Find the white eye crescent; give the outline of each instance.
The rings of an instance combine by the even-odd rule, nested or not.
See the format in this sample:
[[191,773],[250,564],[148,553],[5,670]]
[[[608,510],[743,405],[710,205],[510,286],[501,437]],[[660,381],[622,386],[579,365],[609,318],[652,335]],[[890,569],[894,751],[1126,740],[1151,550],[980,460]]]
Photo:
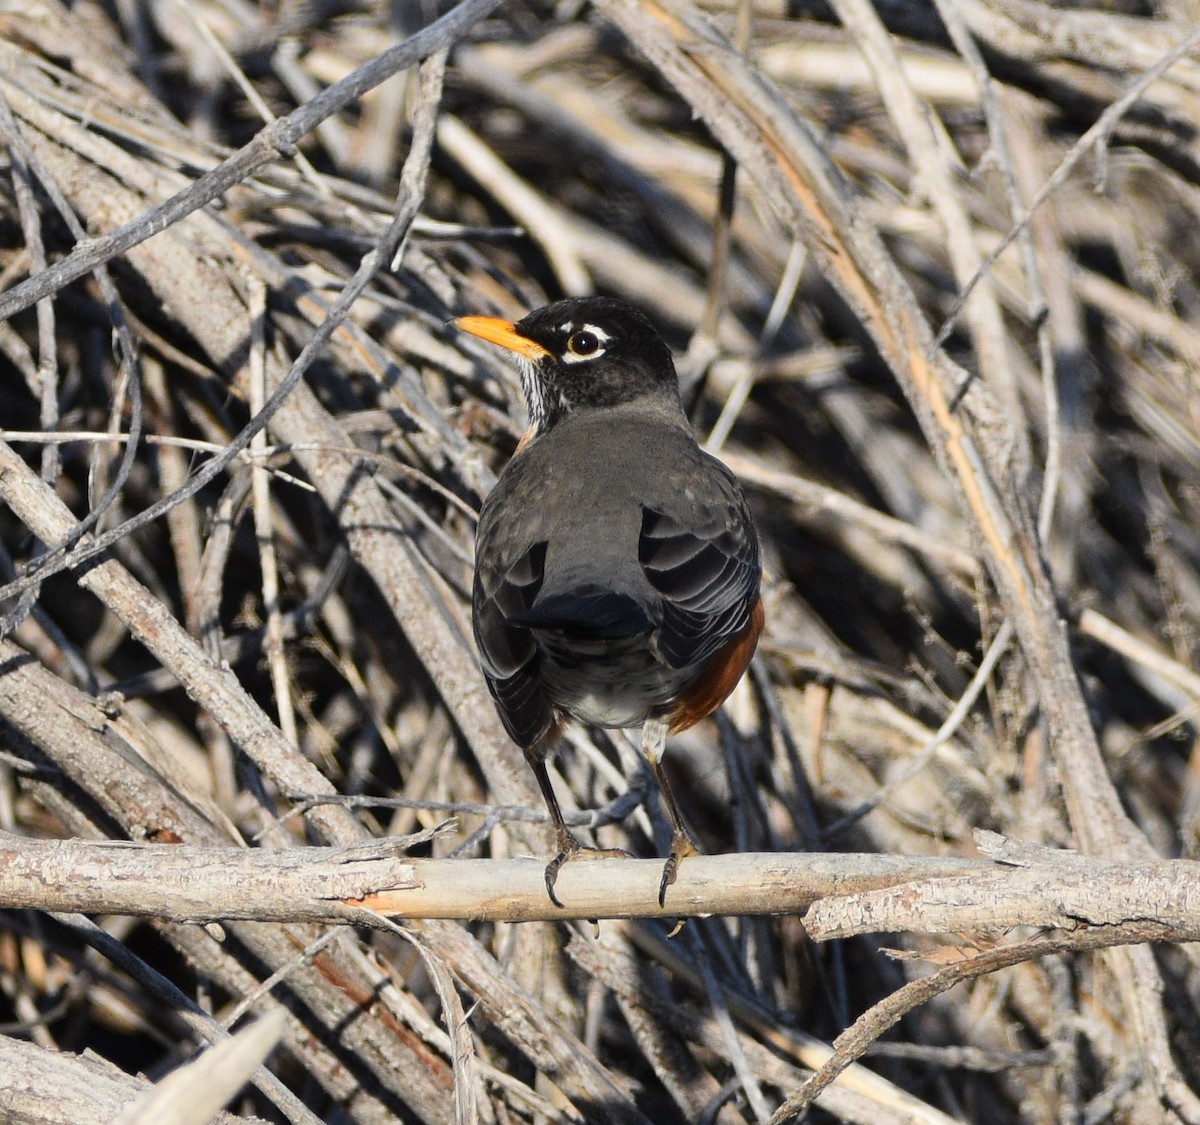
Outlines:
[[562,357],[564,362],[572,363],[594,359],[604,354],[606,344],[610,338],[606,332],[594,325],[588,324],[571,332],[567,339],[565,352]]

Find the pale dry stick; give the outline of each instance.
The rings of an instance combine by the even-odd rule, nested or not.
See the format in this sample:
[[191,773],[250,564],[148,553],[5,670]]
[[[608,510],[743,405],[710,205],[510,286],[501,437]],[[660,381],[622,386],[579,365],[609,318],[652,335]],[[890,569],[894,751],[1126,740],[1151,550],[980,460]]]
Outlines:
[[273,1009],[228,1040],[216,1045],[167,1075],[122,1110],[113,1125],[159,1125],[168,1121],[173,1125],[207,1125],[218,1111],[233,1098],[279,1042],[283,1034],[286,1017],[284,1009]]
[[[79,430],[57,430],[51,433],[0,429],[0,440],[10,444],[57,444],[76,442],[128,441],[129,434],[113,435],[103,431]],[[277,445],[255,448],[252,441],[251,448],[241,451],[237,459],[263,469],[289,485],[311,493],[317,491],[312,484],[283,470],[261,464],[261,460],[278,457],[294,448]],[[212,454],[221,452],[225,446],[214,442],[171,435],[147,434],[141,438],[148,445],[156,445]],[[371,456],[368,452],[352,447],[341,451],[347,456]]]
[[[258,766],[285,791],[332,792],[332,787],[324,776],[287,742],[231,673],[204,652],[167,609],[117,561],[105,558],[79,576],[79,585],[93,593],[165,667],[169,668],[197,703],[205,709]],[[0,495],[18,518],[44,541],[59,541],[76,524],[71,513],[38,479],[8,445],[0,443]],[[333,843],[361,840],[362,829],[344,809],[312,809],[309,822]]]
[[1094,271],[1085,269],[1077,263],[1072,273],[1071,284],[1081,300],[1120,323],[1169,348],[1191,367],[1200,367],[1200,331],[1190,323],[1153,304],[1140,294]]
[[1200,675],[1091,608],[1086,608],[1080,613],[1077,625],[1081,633],[1098,641],[1111,650],[1140,665],[1176,688],[1194,702],[1200,702]]
[[[1046,445],[1043,468],[1043,483],[1037,522],[1039,538],[1044,545],[1050,538],[1062,469],[1061,425],[1057,375],[1049,318],[1044,315],[1048,307],[1032,233],[1026,225],[1017,241],[1028,292],[1028,319],[1036,326],[1040,369],[1045,410]],[[933,0],[953,44],[966,64],[978,88],[986,119],[991,147],[1000,170],[1011,217],[1019,214],[1023,206],[1005,119],[991,75],[975,41],[966,26],[956,0]]]
[[710,1011],[724,1041],[728,1057],[756,1120],[762,1125],[766,1125],[771,1114],[758,1081],[748,1061],[711,959],[698,931],[693,928],[688,937],[694,963],[703,983]]
[[[833,91],[842,96],[848,91],[877,90],[876,77],[853,42],[820,41],[796,42],[786,39],[779,42],[765,44],[756,53],[756,60],[765,74],[783,85]],[[961,62],[947,55],[932,55],[915,43],[908,48],[902,40],[897,46],[909,83],[920,98],[935,105],[952,109],[974,108],[978,100],[978,88]]]
[[[229,1037],[229,1032],[173,983],[135,954],[123,943],[82,914],[51,913],[56,921],[73,931],[85,942],[123,971],[170,1009],[175,1017],[187,1025],[197,1036],[216,1045]],[[319,1125],[319,1121],[282,1082],[278,1077],[263,1066],[249,1079],[293,1125]]]
[[[446,965],[423,936],[412,930],[385,919],[389,931],[412,946],[418,953],[437,994],[446,1026],[446,1053],[451,1060],[455,1079],[453,1092],[456,1125],[478,1125],[480,1118],[479,1106],[483,1092],[479,1062],[473,1044],[462,1003]],[[364,954],[358,949],[359,968],[366,974],[370,967]],[[389,981],[379,989],[386,996],[400,992]]]
[[[92,257],[101,263],[154,234],[154,223],[172,223],[204,205],[216,194],[271,160],[272,145],[290,145],[290,136],[300,137],[324,114],[333,113],[362,92],[427,53],[436,53],[446,36],[450,38],[490,10],[499,0],[463,0],[462,4],[408,40],[361,68],[288,116],[259,133],[256,140],[174,197],[108,236],[87,243],[59,264],[0,297],[0,319],[44,295],[40,289],[52,280],[65,285],[91,266]],[[261,410],[215,459],[201,467],[185,489],[163,498],[112,530],[41,565],[37,576],[23,577],[0,588],[0,598],[23,593],[54,573],[93,557],[138,527],[153,521],[171,506],[195,494],[224,468],[269,420],[348,313],[350,306],[377,270],[379,260],[370,254],[301,352],[283,384],[275,388]],[[408,194],[408,205],[395,217],[382,245],[396,247],[414,219],[416,205]],[[120,473],[114,482],[114,490],[123,481]],[[126,450],[126,462],[131,460],[132,450]],[[53,293],[56,287],[52,283],[45,293]],[[89,263],[80,271],[79,260]]]
[[[893,1122],[897,1125],[956,1125],[949,1116],[864,1067],[853,1063],[821,1097],[821,1106],[843,1120],[870,1125]],[[633,957],[627,950],[618,967],[627,971],[615,978],[606,974],[607,966],[595,966],[597,948],[611,947],[616,936],[626,941],[628,946],[668,970],[672,978],[685,982],[698,993],[704,988],[697,969],[681,952],[677,942],[668,941],[648,927],[619,921],[603,928],[599,941],[585,942],[574,934],[568,953],[599,976],[618,996],[629,990],[629,982],[636,979]],[[831,1046],[799,1029],[781,1025],[780,1021],[733,989],[725,989],[725,1001],[743,1033],[743,1047],[760,1073],[767,1071],[767,1060],[779,1056],[811,1071],[816,1071],[833,1056]],[[720,1048],[716,1035],[705,1035],[703,1026],[694,1030],[684,1011],[676,1005],[662,1015],[690,1036],[705,1043],[712,1051]],[[638,1002],[653,1008],[654,1001],[639,990]]]
[[[446,761],[456,752],[453,725],[448,713],[442,710],[431,715],[425,729],[419,737],[415,752],[409,755],[411,763],[406,770],[400,787],[393,791],[415,804],[432,798],[434,793],[444,793],[451,779],[451,772],[445,769]],[[448,858],[473,856],[480,845],[489,838],[501,821],[492,817],[490,808],[484,809],[482,803],[478,803],[481,811],[481,821],[472,833],[445,852]],[[388,834],[408,832],[418,821],[418,808],[395,808],[391,817],[386,820]],[[383,732],[391,728],[391,723],[380,722],[381,738],[389,737]],[[397,744],[397,761],[405,750]],[[338,657],[338,665],[350,662]],[[393,733],[392,738],[399,745],[400,739]]]
[[746,403],[754,384],[755,368],[750,362],[744,362],[739,365],[739,370],[722,406],[721,411],[704,444],[704,450],[714,456],[720,456],[723,446]]
[[[36,313],[38,340],[37,378],[39,385],[39,419],[43,430],[54,431],[59,423],[58,396],[58,358],[54,304],[48,297],[37,302]],[[12,186],[29,261],[30,273],[41,273],[46,267],[45,249],[34,196],[34,173],[20,153],[9,144],[12,172]],[[50,484],[57,480],[61,465],[58,447],[50,444],[42,452],[41,478]],[[11,137],[16,135],[16,124],[9,107],[6,101],[0,108],[0,127]]]
[[[47,1050],[11,1036],[0,1036],[0,1067],[5,1077],[0,1089],[0,1116],[7,1125],[111,1125],[124,1106],[149,1088],[148,1080],[123,1073],[109,1061],[94,1057]],[[213,1125],[261,1125],[261,1119],[252,1120],[222,1112],[212,1118]]]
[[459,924],[434,920],[415,923],[416,930],[428,937],[460,984],[477,997],[477,1004],[501,1032],[531,1060],[567,1097],[592,1105],[603,1105],[609,1118],[630,1125],[652,1125],[634,1104],[639,1087],[635,1080],[606,1068],[584,1044],[547,1013],[545,1002],[511,979],[494,957]]
[[1105,109],[1090,128],[1073,144],[1055,170],[1017,217],[1009,230],[985,258],[975,273],[963,287],[951,310],[930,346],[930,356],[941,349],[975,287],[989,272],[1002,253],[1011,245],[1028,223],[1030,216],[1064,183],[1086,152],[1107,143],[1118,124],[1151,85],[1200,45],[1200,27],[1197,27],[1179,43],[1160,57],[1155,64],[1130,83],[1124,94]]
[[[951,377],[961,383],[961,372],[938,350],[908,284],[875,230],[852,215],[844,184],[811,135],[778,96],[684,0],[597,0],[597,6],[626,32],[703,117],[723,144],[735,152],[799,232],[804,231],[824,270],[875,339],[917,415],[929,444],[959,490],[964,507],[974,517],[988,565],[1030,664],[1062,776],[1073,829],[1085,851],[1146,856],[1151,848],[1124,812],[1105,766],[1074,668],[1070,646],[1025,512],[1009,506],[1005,483],[1009,468],[1005,451],[952,409],[946,390]],[[1147,1056],[1145,1072],[1162,1093],[1185,1089],[1169,1053],[1160,1000],[1162,986],[1149,949],[1132,948],[1112,960],[1130,1022],[1130,1034]],[[1199,29],[1162,66],[1200,42]],[[1188,1119],[1200,1120],[1200,1106],[1188,1105]]]
[[909,763],[867,799],[822,830],[823,839],[830,839],[875,809],[899,788],[926,768],[939,748],[947,743],[959,730],[990,680],[1000,659],[1007,651],[1014,634],[1012,623],[1006,619],[1001,625],[968,685],[940,727]]
[[[891,121],[913,164],[916,180],[936,215],[956,280],[962,285],[978,272],[981,260],[977,237],[949,164],[948,142],[935,129],[932,108],[921,104],[908,80],[898,52],[875,7],[866,0],[830,0],[836,13],[869,65]],[[996,292],[989,278],[980,280],[965,307],[981,376],[1005,405],[1009,423],[1020,436],[1021,448],[1028,442],[1015,379],[1008,357],[1008,345]]]
[[[255,1006],[301,966],[309,965],[329,946],[344,936],[344,932],[336,928],[331,928],[311,942],[292,959],[283,963],[258,983],[256,987],[247,991],[230,1007],[221,1012],[221,1025],[227,1032]],[[362,849],[347,849],[352,852]]]
[[[0,906],[54,911],[117,914],[185,921],[326,922],[343,925],[361,923],[371,915],[410,919],[433,918],[517,921],[601,918],[800,913],[822,897],[996,870],[985,861],[843,853],[745,853],[693,857],[681,867],[678,902],[665,909],[658,904],[656,874],[661,877],[661,860],[599,859],[563,868],[563,908],[555,907],[538,888],[539,861],[532,858],[508,860],[415,859],[404,855],[406,847],[430,833],[339,848],[253,849],[211,846],[138,844],[118,841],[41,841],[0,832]],[[1185,861],[1162,861],[1160,877],[1165,885],[1187,886]]]
[[209,203],[264,166],[289,153],[298,141],[325,118],[339,111],[383,81],[460,38],[472,26],[498,6],[501,0],[462,0],[453,9],[404,41],[362,66],[285,117],[260,131],[247,145],[168,200],[107,235],[84,240],[64,261],[0,295],[0,319],[5,319],[148,238]]
[[[48,549],[29,565],[43,578],[52,573],[56,563],[92,528],[96,526],[116,500],[132,471],[142,426],[142,404],[141,379],[136,349],[122,310],[121,302],[106,266],[101,262],[95,265],[93,271],[117,338],[123,387],[128,387],[129,401],[128,440],[116,472],[101,496],[95,499],[91,511],[58,542],[46,545]],[[60,188],[21,132],[7,99],[0,93],[0,128],[10,149],[35,176],[73,236],[79,240],[86,238],[86,231]],[[23,597],[15,609],[0,619],[0,633],[12,628],[32,607],[32,598]],[[11,594],[37,590],[40,578],[35,576],[18,589],[16,583],[10,583],[6,590]],[[114,396],[110,417],[113,431],[119,429],[121,392]],[[50,270],[44,270],[38,277],[44,277]]]
[[[1098,73],[1112,71],[1130,74],[1154,66],[1163,53],[1169,50],[1187,24],[1166,19],[1136,18],[1101,9],[1069,10],[1027,0],[1007,0],[1003,6],[972,0],[955,0],[973,34],[982,41],[1015,58],[1028,60],[1071,59],[1081,61]],[[1180,79],[1189,90],[1200,90],[1200,67],[1191,65],[1181,70]]]
[[[225,47],[215,35],[197,6],[185,3],[182,8],[192,21],[206,45],[265,124],[273,125],[278,119]],[[330,200],[333,194],[328,184],[300,149],[296,149],[290,154],[304,178],[319,196]]]
[[790,473],[769,468],[749,457],[727,453],[721,458],[744,482],[790,500],[806,512],[827,513],[835,518],[863,528],[884,541],[901,545],[968,581],[980,577],[980,561],[967,550],[940,541],[921,529],[869,506],[835,489]]
[[438,142],[442,149],[495,198],[496,202],[524,227],[529,237],[540,246],[564,293],[568,295],[586,295],[593,291],[592,280],[569,229],[554,204],[511,170],[483,140],[454,115],[446,114],[439,119],[437,131]]
[[[252,460],[251,477],[251,492],[255,534],[259,554],[263,606],[266,617],[265,648],[281,734],[290,744],[300,745],[284,644],[278,568],[269,475],[260,467],[267,444],[267,435],[265,427],[254,435],[248,452]],[[266,289],[258,279],[250,279],[248,317],[251,330],[249,362],[249,404],[252,415],[262,411],[266,396]]]
[[[234,540],[251,486],[250,473],[234,472],[210,511],[207,520],[208,534],[203,545],[198,580],[185,606],[184,625],[190,635],[195,636],[210,657],[222,657],[226,642],[221,613],[227,565],[234,545]],[[232,799],[237,787],[233,774],[234,760],[229,744],[221,745],[224,734],[215,732],[212,741],[213,770],[219,775],[227,797]]]
[[770,1125],[788,1125],[801,1120],[808,1106],[882,1035],[906,1014],[962,982],[1047,955],[1088,951],[1120,945],[1158,940],[1162,929],[1151,921],[1139,921],[1116,927],[1099,927],[1061,935],[1040,935],[1030,939],[971,956],[903,986],[859,1017],[854,1024],[834,1040],[832,1056],[776,1112]]
[[805,929],[815,941],[828,941],[868,933],[910,932],[930,935],[984,930],[1003,931],[1022,926],[1061,930],[1152,922],[1177,938],[1194,930],[1200,917],[1200,862],[1181,860],[1128,863],[1101,859],[978,830],[974,835],[982,854],[998,863],[991,871],[913,881],[902,886],[826,897],[815,902],[804,914]]
[[764,349],[774,342],[795,298],[807,259],[807,250],[802,240],[794,237],[785,266],[760,334],[759,346]]

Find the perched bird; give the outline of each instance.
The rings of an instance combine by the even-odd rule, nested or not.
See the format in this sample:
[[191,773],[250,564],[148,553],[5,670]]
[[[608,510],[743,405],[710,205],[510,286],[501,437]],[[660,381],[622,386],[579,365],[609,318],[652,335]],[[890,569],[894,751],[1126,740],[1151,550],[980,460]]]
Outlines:
[[531,425],[483,506],[477,527],[473,611],[474,631],[486,680],[505,728],[528,758],[549,809],[559,850],[544,872],[547,891],[556,906],[555,882],[562,864],[584,849],[567,828],[545,767],[568,717],[607,728],[642,727],[641,748],[657,780],[674,832],[660,887],[660,905],[683,857],[698,852],[686,830],[661,765],[666,739],[712,713],[732,691],[750,661],[763,626],[758,539],[742,490],[730,470],[698,447],[683,409],[671,352],[644,314],[621,300],[592,297],[558,301],[515,322],[473,315],[455,320],[456,327],[516,353]]

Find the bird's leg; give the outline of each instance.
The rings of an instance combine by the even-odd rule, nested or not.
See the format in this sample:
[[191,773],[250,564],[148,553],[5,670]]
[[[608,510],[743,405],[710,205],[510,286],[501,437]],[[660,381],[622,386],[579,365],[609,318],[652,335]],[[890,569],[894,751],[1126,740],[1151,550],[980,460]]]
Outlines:
[[563,908],[563,904],[557,896],[554,889],[561,868],[566,862],[583,854],[596,857],[629,857],[629,853],[619,849],[590,848],[580,843],[567,826],[558,801],[552,787],[544,757],[526,755],[545,800],[555,834],[557,853],[545,868],[544,879],[549,898],[556,907]]
[[659,906],[665,906],[665,897],[668,886],[675,882],[681,860],[687,856],[699,854],[699,849],[685,828],[673,794],[661,765],[661,760],[665,750],[668,724],[658,719],[647,719],[642,728],[642,751],[656,778],[673,833],[669,855],[664,867],[658,895]]
[[546,764],[546,755],[542,753],[526,752],[527,761],[534,773],[548,810],[555,833],[557,846],[562,850],[580,849],[582,846],[568,829],[555,793],[552,787]]
[[560,868],[576,853],[584,847],[570,831],[566,824],[557,798],[553,790],[544,758],[530,756],[529,761],[548,809],[555,835],[555,841],[558,852],[546,867],[544,877],[548,895],[553,904],[561,908],[563,904],[556,896],[554,888]]

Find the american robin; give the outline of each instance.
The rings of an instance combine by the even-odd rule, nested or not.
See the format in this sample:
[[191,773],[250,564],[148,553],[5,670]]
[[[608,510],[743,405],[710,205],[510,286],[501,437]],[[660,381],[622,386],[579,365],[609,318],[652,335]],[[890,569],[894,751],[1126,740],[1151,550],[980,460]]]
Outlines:
[[732,472],[698,446],[684,412],[671,352],[645,315],[622,300],[591,297],[563,300],[532,312],[516,323],[494,317],[461,317],[456,327],[516,353],[531,425],[482,507],[477,530],[473,609],[474,631],[486,680],[504,726],[526,755],[546,801],[560,850],[544,871],[547,890],[556,906],[555,882],[562,864],[584,849],[567,828],[545,766],[569,717],[610,729],[642,725],[641,748],[656,778],[674,833],[660,886],[660,905],[683,857],[696,852],[660,764],[668,735],[688,728],[720,706],[746,670],[763,626],[758,538],[742,491]]

